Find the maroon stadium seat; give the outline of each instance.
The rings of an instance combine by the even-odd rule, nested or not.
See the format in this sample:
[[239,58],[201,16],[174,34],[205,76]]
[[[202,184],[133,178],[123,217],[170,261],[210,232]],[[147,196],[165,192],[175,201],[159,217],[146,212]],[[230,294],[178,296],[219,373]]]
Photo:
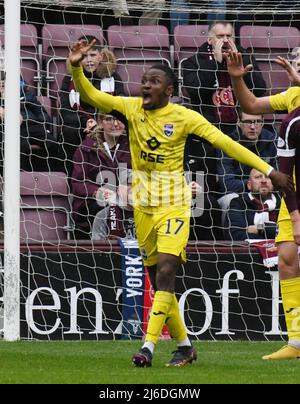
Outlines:
[[285,70],[279,65],[275,62],[271,60],[258,60],[258,66],[265,80],[266,84],[267,91],[266,95],[270,95],[279,93],[286,90],[290,86],[290,82],[287,75]]
[[[276,94],[285,90],[291,85],[284,69],[274,61],[278,56],[282,56],[286,58],[291,59],[293,49],[299,47],[300,43],[300,32],[297,27],[269,26],[245,25],[240,28],[240,43],[242,47],[246,49],[249,54],[254,54],[256,58],[259,67],[266,82],[267,88],[267,95]],[[280,122],[280,118],[275,120]]]
[[282,121],[288,114],[285,112],[281,113],[265,114],[264,115],[264,120],[265,124],[271,125],[276,132],[279,133]]
[[[40,93],[40,58],[38,50],[38,38],[37,31],[36,27],[32,24],[20,24],[20,44],[21,66],[21,73],[23,78],[26,82],[30,88],[32,90],[39,95]],[[0,43],[3,47],[5,43],[5,29],[4,25],[0,25]]]
[[57,97],[57,92],[61,86],[62,81],[67,71],[65,62],[68,55],[70,46],[79,39],[78,38],[84,35],[92,35],[99,39],[100,43],[104,45],[104,40],[102,28],[96,25],[85,25],[45,24],[42,29],[42,51],[43,57],[46,67],[47,93],[48,96]]
[[182,100],[183,103],[189,104],[189,98],[187,93],[182,84],[183,79],[182,74],[182,62],[195,54],[197,50],[201,45],[207,41],[208,35],[208,25],[177,25],[174,30],[174,59],[178,66],[179,90],[179,96]]
[[68,238],[68,230],[70,229],[69,216],[70,209],[69,196],[69,188],[66,174],[59,172],[20,172],[21,213],[20,234],[21,241],[41,241],[62,240]]
[[138,25],[128,26],[112,25],[107,29],[108,45],[113,51],[117,59],[122,58],[142,58],[146,59],[150,58],[165,59],[170,60],[169,37],[169,33],[166,27],[158,25]]
[[207,41],[208,33],[208,25],[177,25],[174,30],[174,50],[175,54],[174,59],[179,63],[184,59],[189,57],[195,54],[197,48]]
[[288,57],[294,48],[300,46],[300,32],[297,27],[269,26],[245,25],[240,28],[240,43],[243,48],[247,49],[249,53],[254,53],[258,59],[275,59],[278,55]]

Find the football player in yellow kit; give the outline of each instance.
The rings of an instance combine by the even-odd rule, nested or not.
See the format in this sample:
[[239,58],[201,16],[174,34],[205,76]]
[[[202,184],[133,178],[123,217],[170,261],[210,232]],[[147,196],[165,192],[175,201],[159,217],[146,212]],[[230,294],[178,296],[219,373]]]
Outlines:
[[292,181],[288,176],[277,171],[258,157],[222,133],[197,112],[169,102],[176,83],[176,78],[172,69],[163,65],[154,65],[143,75],[141,83],[141,97],[118,97],[96,90],[85,77],[80,63],[92,45],[82,41],[74,44],[69,55],[72,74],[76,87],[84,101],[100,109],[105,113],[111,113],[127,124],[133,172],[133,197],[134,217],[138,242],[145,265],[149,267],[149,273],[155,292],[153,303],[144,344],[140,350],[131,358],[136,367],[150,367],[152,363],[152,355],[164,324],[169,330],[172,337],[176,339],[177,349],[167,366],[180,367],[193,362],[197,357],[196,351],[192,346],[180,317],[177,299],[174,292],[176,272],[185,260],[185,248],[188,243],[190,215],[191,192],[185,181],[183,169],[184,149],[187,136],[192,133],[197,135],[208,141],[215,147],[221,149],[230,156],[270,176],[275,187],[285,190],[292,187]]
[[[287,345],[283,347],[278,351],[262,357],[267,360],[280,359],[295,359],[300,358],[300,275],[298,249],[300,242],[300,172],[299,168],[300,138],[300,86],[291,87],[286,91],[275,95],[257,98],[244,84],[243,76],[253,67],[249,65],[244,67],[241,55],[233,51],[227,57],[228,70],[232,80],[234,91],[244,112],[252,114],[263,114],[286,109],[289,113],[282,123],[281,131],[278,143],[278,153],[280,170],[291,176],[294,171],[294,180],[296,189],[286,191],[282,201],[278,221],[279,230],[276,239],[276,243],[278,251],[281,292],[289,340]],[[286,60],[279,58],[278,63],[285,68],[290,79],[294,81],[297,74]]]

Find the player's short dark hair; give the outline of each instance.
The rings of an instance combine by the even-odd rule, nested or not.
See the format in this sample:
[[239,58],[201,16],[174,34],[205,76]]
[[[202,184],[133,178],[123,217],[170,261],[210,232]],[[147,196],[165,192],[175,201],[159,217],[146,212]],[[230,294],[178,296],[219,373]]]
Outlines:
[[168,65],[162,64],[156,64],[150,67],[152,68],[149,69],[157,69],[162,71],[165,72],[165,73],[169,79],[175,90],[177,90],[178,86],[178,79],[172,68],[171,69]]
[[93,49],[97,49],[95,50],[101,51],[102,47],[101,43],[100,43],[99,39],[92,35],[83,35],[77,39],[79,40],[77,41],[87,41],[85,42],[90,43],[94,40],[96,41],[92,48]]

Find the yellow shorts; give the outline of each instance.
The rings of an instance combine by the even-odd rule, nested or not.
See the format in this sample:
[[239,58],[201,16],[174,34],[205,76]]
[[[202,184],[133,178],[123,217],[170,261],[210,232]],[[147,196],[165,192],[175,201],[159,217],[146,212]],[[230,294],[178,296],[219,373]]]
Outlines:
[[180,256],[183,262],[186,262],[186,246],[189,238],[190,216],[190,207],[186,208],[171,207],[166,209],[158,209],[157,213],[146,213],[136,209],[134,211],[134,218],[137,237],[143,260],[146,266],[151,266],[157,264],[158,260],[158,253],[168,253],[176,256]]
[[287,220],[280,220],[278,223],[278,232],[276,237],[275,240],[276,243],[285,242],[294,241],[293,230],[293,228],[292,223],[290,219],[285,219]]

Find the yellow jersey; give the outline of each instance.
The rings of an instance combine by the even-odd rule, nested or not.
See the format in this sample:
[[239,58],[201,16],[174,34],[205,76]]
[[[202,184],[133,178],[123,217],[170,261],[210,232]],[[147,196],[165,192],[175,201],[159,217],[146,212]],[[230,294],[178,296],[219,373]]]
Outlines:
[[273,110],[276,111],[282,111],[287,110],[289,113],[300,106],[300,87],[296,86],[295,87],[291,87],[287,90],[281,93],[276,94],[269,97],[269,101]]

